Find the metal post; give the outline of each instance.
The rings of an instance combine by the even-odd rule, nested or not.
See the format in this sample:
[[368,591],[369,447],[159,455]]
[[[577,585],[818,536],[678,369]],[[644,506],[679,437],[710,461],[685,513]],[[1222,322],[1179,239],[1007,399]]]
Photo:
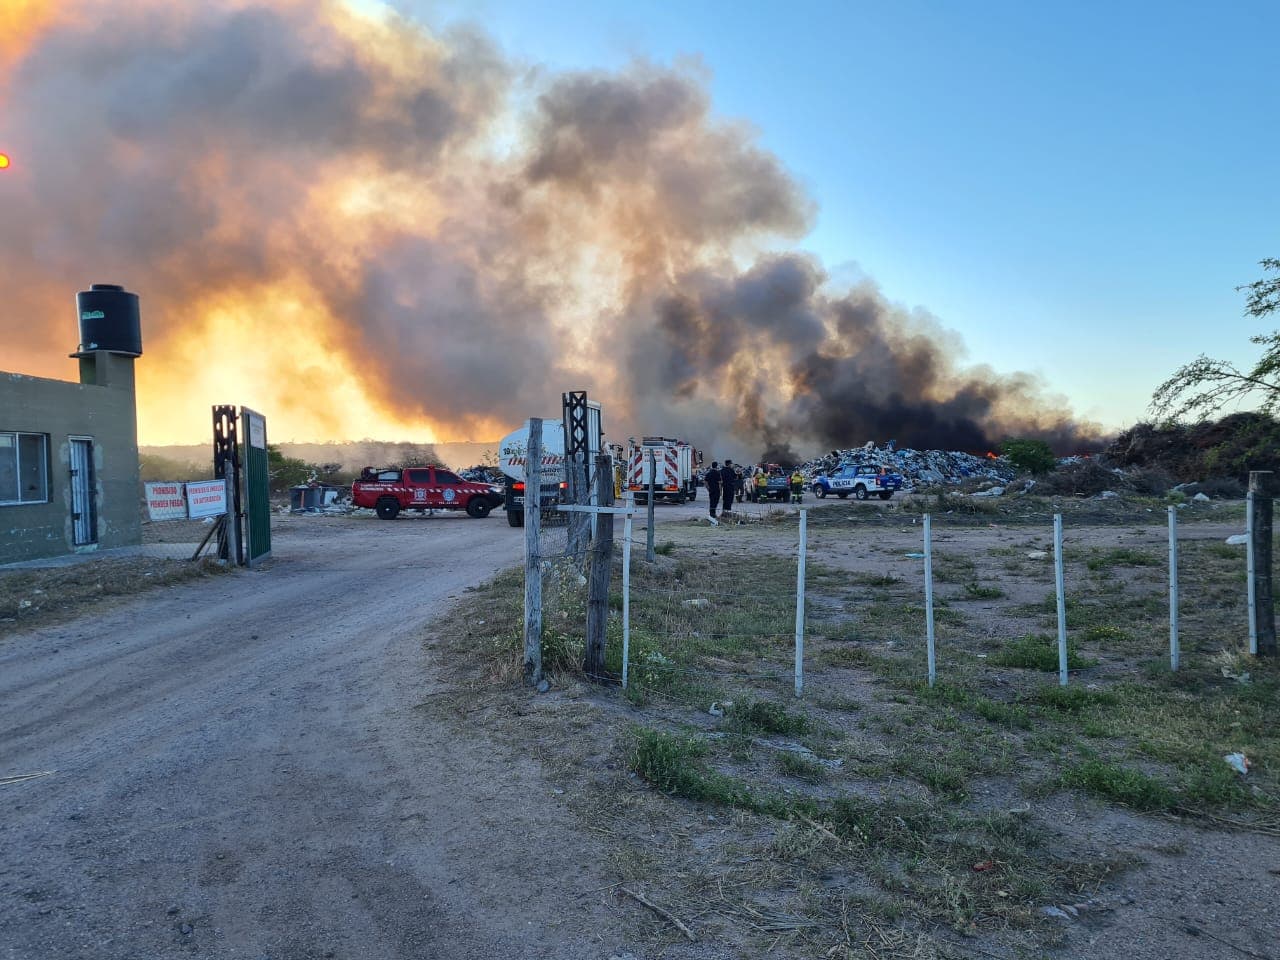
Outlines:
[[[623,620],[622,685],[625,690],[628,686],[629,672],[630,615],[629,610],[631,548],[633,532],[633,515],[629,512],[625,515],[624,526],[623,560],[622,575],[622,616]],[[628,492],[625,505],[631,509],[634,505],[633,496]]]
[[1068,656],[1064,583],[1064,564],[1062,538],[1062,514],[1054,514],[1054,546],[1056,599],[1058,627],[1059,685],[1065,687],[1068,683]]
[[[588,678],[603,679],[605,674],[605,658],[607,642],[609,588],[611,576],[614,539],[614,514],[598,515],[600,522],[591,553],[588,593],[587,627],[583,669]],[[611,507],[613,502],[613,486],[608,473],[609,456],[599,455],[594,466],[599,507]],[[588,517],[587,512],[577,516]]]
[[1256,655],[1258,650],[1258,640],[1256,606],[1255,559],[1253,537],[1254,513],[1254,494],[1251,490],[1247,495],[1246,523],[1247,555],[1247,576],[1249,651],[1250,655]]
[[924,530],[924,568],[928,681],[930,686],[934,685],[936,678],[936,644],[933,592],[931,515],[926,513],[923,518]]
[[528,421],[528,439],[526,451],[524,515],[525,537],[525,574],[523,675],[526,683],[539,687],[544,682],[541,649],[542,619],[542,586],[540,544],[541,507],[542,419],[533,418]]
[[1180,653],[1178,629],[1178,596],[1177,511],[1175,506],[1168,506],[1169,564],[1169,620],[1170,642],[1170,663],[1172,672],[1179,670]]
[[805,620],[805,601],[807,538],[807,509],[800,509],[796,610],[795,623],[795,696],[800,697],[803,691],[803,667]]
[[647,513],[647,548],[646,557],[648,562],[652,563],[656,561],[655,546],[655,509],[656,487],[656,462],[655,451],[651,448],[649,452],[649,475]]
[[1258,656],[1275,656],[1277,652],[1272,575],[1273,502],[1275,496],[1274,475],[1271,471],[1249,471],[1249,490],[1253,493],[1251,539],[1254,557],[1253,581],[1255,594],[1254,615],[1253,619],[1257,635],[1256,652]]
[[238,511],[239,500],[238,489],[238,476],[232,459],[228,458],[224,462],[224,467],[228,491],[229,554],[235,563],[243,563],[244,554],[241,536],[241,523]]

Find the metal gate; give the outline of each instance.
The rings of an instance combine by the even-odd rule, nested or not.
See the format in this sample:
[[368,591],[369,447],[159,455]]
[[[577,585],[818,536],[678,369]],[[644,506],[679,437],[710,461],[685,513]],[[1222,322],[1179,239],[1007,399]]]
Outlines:
[[74,438],[69,438],[70,481],[71,493],[71,511],[74,546],[83,546],[97,543],[96,500],[96,486],[93,462],[93,442],[91,438]]
[[246,517],[246,563],[251,566],[258,560],[269,557],[271,553],[269,474],[265,416],[242,406],[241,414],[244,443],[244,477]]

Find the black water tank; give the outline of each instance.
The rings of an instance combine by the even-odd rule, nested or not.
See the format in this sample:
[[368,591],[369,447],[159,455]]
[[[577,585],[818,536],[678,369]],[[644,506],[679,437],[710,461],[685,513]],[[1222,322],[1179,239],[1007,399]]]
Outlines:
[[93,284],[90,290],[78,293],[76,298],[79,320],[80,352],[103,350],[137,357],[142,354],[139,306],[138,296],[125,290],[122,286],[111,284]]

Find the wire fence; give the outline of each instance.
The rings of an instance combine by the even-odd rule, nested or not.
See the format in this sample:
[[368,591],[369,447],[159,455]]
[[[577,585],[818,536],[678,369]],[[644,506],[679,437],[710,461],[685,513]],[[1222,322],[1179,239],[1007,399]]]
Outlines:
[[[1220,532],[1178,527],[1178,510],[1169,508],[1168,527],[1056,523],[982,526],[962,517],[797,510],[750,504],[757,512],[750,520],[771,527],[769,537],[666,538],[656,529],[654,563],[645,562],[648,532],[637,524],[631,535],[632,568],[621,570],[625,535],[619,523],[611,591],[607,657],[611,672],[626,680],[631,695],[715,700],[729,686],[746,684],[777,693],[803,691],[806,679],[824,683],[866,664],[930,685],[983,672],[999,678],[1018,668],[1064,686],[1081,677],[1090,683],[1141,663],[1178,671],[1188,658],[1231,674],[1242,669],[1236,659],[1251,651],[1245,544],[1225,542]],[[548,660],[575,661],[581,649],[587,590],[586,569],[570,548],[569,523],[548,523],[541,553]]]

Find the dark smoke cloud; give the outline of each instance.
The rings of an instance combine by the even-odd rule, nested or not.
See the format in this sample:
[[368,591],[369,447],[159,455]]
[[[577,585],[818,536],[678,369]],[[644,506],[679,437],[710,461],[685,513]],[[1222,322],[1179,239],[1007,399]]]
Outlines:
[[793,463],[799,458],[793,445],[802,440],[822,449],[893,439],[904,446],[982,451],[1013,435],[1043,438],[1061,449],[1092,447],[1095,435],[1063,413],[1054,414],[1035,380],[1025,375],[1000,376],[986,368],[962,368],[938,329],[920,329],[921,320],[891,305],[869,284],[838,297],[824,293],[825,274],[812,258],[791,254],[762,258],[745,271],[700,272],[679,278],[668,295],[657,302],[656,338],[645,331],[631,340],[629,370],[655,372],[664,390],[684,399],[727,392],[734,399],[733,422],[737,435],[757,437],[767,459]]
[[88,1],[60,4],[61,18],[0,76],[9,111],[0,131],[29,162],[30,175],[1,182],[0,285],[6,295],[0,326],[11,351],[24,358],[62,349],[72,337],[62,321],[72,288],[91,279],[123,280],[144,295],[148,356],[182,356],[176,345],[188,337],[218,347],[209,311],[237,295],[261,298],[254,333],[280,364],[269,385],[279,409],[316,416],[311,434],[324,433],[324,369],[291,364],[273,291],[282,284],[314,309],[311,336],[358,373],[364,393],[390,410],[429,417],[453,436],[556,411],[561,391],[584,387],[603,402],[612,436],[663,432],[735,456],[896,438],[902,445],[983,448],[1009,432],[1074,444],[1081,431],[1029,378],[959,368],[941,337],[867,287],[836,295],[813,257],[775,251],[779,239],[801,236],[813,218],[812,202],[748,127],[714,117],[702,75],[639,61],[619,72],[538,73],[509,60],[475,30],[435,35],[404,19],[362,20],[334,0],[113,4],[109,21]]

